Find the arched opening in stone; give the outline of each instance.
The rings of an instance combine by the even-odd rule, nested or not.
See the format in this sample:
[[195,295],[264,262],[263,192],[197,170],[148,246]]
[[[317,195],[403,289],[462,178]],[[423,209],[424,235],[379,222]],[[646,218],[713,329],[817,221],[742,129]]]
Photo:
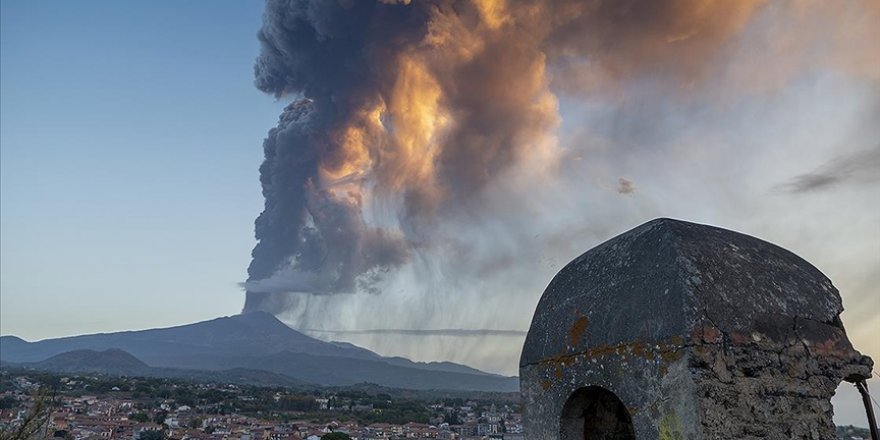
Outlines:
[[635,440],[631,418],[626,408],[619,398],[608,390],[595,386],[589,386],[575,391],[568,399],[563,407],[561,417],[560,440]]

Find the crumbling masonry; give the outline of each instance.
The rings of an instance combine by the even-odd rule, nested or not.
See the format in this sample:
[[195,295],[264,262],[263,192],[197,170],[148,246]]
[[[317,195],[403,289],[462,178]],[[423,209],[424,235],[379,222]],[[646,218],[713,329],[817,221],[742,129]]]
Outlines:
[[529,439],[835,439],[830,399],[841,382],[869,378],[873,361],[852,348],[840,321],[841,298],[829,279],[807,262],[785,249],[747,235],[713,227],[659,218],[624,233],[588,251],[561,270],[547,287],[537,308],[523,350],[520,365],[521,387],[525,405],[525,430]]

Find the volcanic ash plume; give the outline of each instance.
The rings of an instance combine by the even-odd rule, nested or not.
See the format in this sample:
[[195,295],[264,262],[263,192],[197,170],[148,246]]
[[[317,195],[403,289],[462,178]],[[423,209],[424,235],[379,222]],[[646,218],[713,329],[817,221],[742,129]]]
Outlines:
[[[859,14],[821,2],[662,0],[583,1],[472,0],[383,0],[268,0],[259,37],[262,47],[255,66],[256,84],[261,91],[292,100],[264,142],[265,160],[259,171],[266,206],[256,221],[256,244],[248,270],[246,310],[265,310],[277,314],[302,307],[302,301],[326,302],[334,293],[377,292],[404,267],[429,266],[430,280],[436,284],[494,273],[545,251],[537,247],[562,242],[554,253],[566,258],[571,239],[562,221],[540,217],[553,210],[583,219],[593,211],[580,208],[586,176],[572,172],[585,147],[568,142],[560,147],[556,135],[561,122],[555,89],[586,104],[585,111],[606,110],[614,126],[639,125],[625,135],[642,147],[662,143],[664,112],[644,116],[633,106],[608,111],[609,104],[638,92],[658,97],[651,102],[691,101],[697,109],[706,96],[722,95],[719,91],[771,89],[805,66],[834,65],[862,77],[878,79],[876,65],[860,51],[837,50],[844,47],[872,47],[874,6]],[[633,199],[650,191],[639,182],[613,176],[610,192]],[[779,30],[825,28],[824,41]],[[592,220],[597,229],[615,229],[619,220]],[[856,18],[838,21],[847,25],[825,26],[837,13]],[[575,141],[611,135],[595,130]],[[761,42],[761,53],[744,49],[754,46],[748,38]],[[449,264],[434,265],[440,254]],[[754,67],[761,56],[774,58]],[[554,198],[540,195],[556,189]],[[425,280],[409,271],[409,279]]]
[[270,0],[259,36],[263,48],[255,67],[257,88],[277,96],[296,95],[264,142],[265,160],[260,171],[266,210],[256,220],[257,243],[248,272],[246,310],[261,309],[276,313],[288,307],[292,292],[330,294],[372,290],[385,273],[407,262],[412,254],[433,245],[432,226],[436,219],[466,206],[498,174],[517,161],[532,161],[537,168],[552,166],[555,145],[549,134],[557,123],[557,104],[545,74],[545,56],[534,37],[523,34],[512,15],[499,3],[447,2],[297,1]]

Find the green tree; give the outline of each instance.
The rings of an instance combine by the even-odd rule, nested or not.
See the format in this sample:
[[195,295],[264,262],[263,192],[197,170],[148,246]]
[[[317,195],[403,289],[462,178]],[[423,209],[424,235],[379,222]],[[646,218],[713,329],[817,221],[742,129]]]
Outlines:
[[142,412],[137,412],[139,413],[133,413],[128,416],[128,418],[134,421],[141,423],[146,423],[149,419],[149,418],[147,414]]
[[75,440],[75,439],[72,433],[66,430],[55,430],[54,433],[53,438],[61,438],[65,440]]
[[165,420],[168,416],[168,412],[163,410],[162,411],[158,411],[154,416],[154,423],[159,424],[163,424]]
[[150,430],[146,431],[142,431],[138,436],[138,440],[165,440],[166,437],[164,431],[158,430]]
[[18,400],[11,396],[5,396],[2,398],[0,398],[0,409],[9,409],[17,407],[19,403]]
[[444,420],[445,422],[450,424],[451,425],[457,425],[461,424],[460,420],[459,419],[457,410],[454,410],[444,416]]
[[312,396],[290,395],[282,397],[278,402],[277,405],[281,410],[290,411],[313,411],[319,408],[317,402]]
[[347,434],[340,432],[333,432],[326,434],[321,437],[321,440],[351,440],[351,437]]

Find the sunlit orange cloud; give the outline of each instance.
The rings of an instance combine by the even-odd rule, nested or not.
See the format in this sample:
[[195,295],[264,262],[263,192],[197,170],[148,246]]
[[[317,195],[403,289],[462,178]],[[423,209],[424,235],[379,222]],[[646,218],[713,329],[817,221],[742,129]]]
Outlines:
[[504,0],[492,0],[456,7],[438,7],[433,14],[423,39],[412,43],[389,62],[393,65],[384,80],[388,85],[376,91],[372,106],[358,109],[333,138],[340,144],[336,154],[321,161],[321,178],[325,187],[345,185],[346,192],[335,192],[339,197],[350,192],[372,192],[374,197],[404,195],[402,211],[412,219],[430,220],[447,201],[456,202],[475,194],[498,173],[517,161],[534,161],[537,169],[553,162],[555,143],[543,140],[558,122],[556,97],[550,91],[546,71],[546,58],[535,38],[517,38],[522,29],[514,20]]
[[[357,109],[337,136],[341,151],[321,162],[324,184],[357,182],[359,192],[405,195],[401,211],[414,218],[429,219],[449,203],[463,203],[510,166],[552,169],[558,151],[552,138],[559,119],[555,89],[574,96],[612,93],[629,80],[647,76],[676,82],[683,92],[722,75],[726,85],[755,90],[772,89],[808,67],[829,68],[873,78],[880,77],[872,54],[878,44],[877,7],[841,7],[821,2],[794,2],[682,0],[576,1],[535,2],[520,0],[488,0],[469,2],[436,2],[424,33],[419,39],[408,42],[388,60],[383,82],[365,108]],[[756,65],[727,65],[728,56],[748,46]],[[750,38],[765,38],[751,45],[742,45],[746,30]],[[825,32],[803,32],[824,24]],[[816,47],[834,48],[817,54]]]
[[830,72],[859,80],[880,81],[880,25],[880,1],[853,2],[784,1],[769,4],[754,18],[734,49],[727,54],[739,63],[722,63],[717,70],[734,91],[756,92],[760,93],[776,91],[798,76],[807,73]]
[[[561,122],[559,96],[582,102],[626,95],[644,84],[664,99],[703,99],[707,89],[712,96],[737,97],[744,93],[771,93],[805,72],[827,71],[880,81],[880,67],[876,62],[880,37],[880,2],[825,2],[818,0],[553,0],[515,0],[355,1],[319,3],[307,14],[284,0],[270,0],[267,26],[260,33],[265,48],[257,63],[257,86],[274,95],[296,94],[309,100],[272,134],[264,179],[268,210],[259,220],[259,244],[250,277],[259,279],[307,253],[323,265],[323,255],[342,255],[339,260],[360,260],[391,235],[402,256],[416,247],[444,241],[434,226],[463,212],[493,215],[484,203],[488,197],[505,198],[559,178],[566,148],[556,140]],[[306,230],[309,212],[320,212],[310,204],[322,205],[327,233]],[[352,236],[329,243],[327,238],[338,228],[348,228]],[[316,180],[304,198],[298,191],[303,179]],[[293,160],[300,156],[318,158],[312,162]],[[379,268],[352,261],[351,267]],[[298,38],[291,38],[289,26],[295,26]],[[404,258],[387,258],[396,265]]]
[[664,80],[685,92],[695,87],[711,84],[720,77],[731,94],[742,92],[769,92],[778,89],[798,75],[810,70],[826,70],[877,81],[880,77],[880,67],[876,61],[880,48],[880,2],[828,2],[817,0],[777,1],[751,0],[730,2],[705,0],[664,0],[656,1],[588,2],[563,0],[545,21],[556,23],[556,28],[548,33],[545,48],[552,59],[554,88],[567,94],[588,96],[615,93],[629,80],[648,77]]

